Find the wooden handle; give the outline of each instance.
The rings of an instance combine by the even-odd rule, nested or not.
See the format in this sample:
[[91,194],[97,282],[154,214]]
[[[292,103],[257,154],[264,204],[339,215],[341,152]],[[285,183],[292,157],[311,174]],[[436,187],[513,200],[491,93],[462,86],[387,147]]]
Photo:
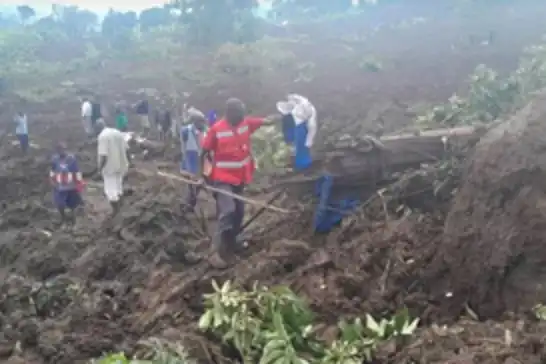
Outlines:
[[[196,181],[194,176],[188,173],[182,173],[181,172],[182,176],[175,175],[167,172],[157,171],[155,174],[161,177],[177,181],[192,185],[202,185],[204,189],[217,193],[223,194],[225,195],[252,205],[257,206],[262,208],[280,213],[287,214],[292,213],[292,211],[275,206],[262,201],[248,198],[231,192],[216,188],[212,186]],[[150,176],[150,173],[146,171],[138,170],[138,172],[145,175]]]

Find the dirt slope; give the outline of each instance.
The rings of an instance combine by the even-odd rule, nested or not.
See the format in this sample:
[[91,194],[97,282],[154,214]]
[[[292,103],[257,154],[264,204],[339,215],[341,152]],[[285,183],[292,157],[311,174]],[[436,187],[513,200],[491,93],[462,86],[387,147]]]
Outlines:
[[533,305],[546,299],[546,292],[543,287],[545,246],[544,235],[546,228],[546,190],[543,182],[546,177],[546,155],[545,150],[546,126],[543,121],[546,116],[546,94],[542,93],[524,109],[515,115],[510,120],[494,129],[481,141],[467,167],[464,182],[454,200],[452,209],[446,221],[442,260],[435,263],[443,265],[449,278],[446,289],[454,293],[454,304],[467,300],[483,316],[497,315],[505,310],[527,309]]
[[[226,271],[215,271],[204,261],[190,262],[185,253],[207,254],[212,227],[209,208],[204,217],[183,215],[179,207],[185,186],[131,171],[128,182],[130,193],[120,215],[110,220],[99,182],[93,180],[85,194],[86,205],[74,232],[56,232],[47,173],[52,145],[59,139],[67,140],[87,171],[92,171],[96,163],[95,146],[86,142],[77,117],[78,106],[72,97],[57,103],[27,106],[32,119],[31,138],[35,145],[30,156],[21,157],[9,134],[0,145],[0,198],[0,363],[61,364],[83,363],[106,352],[124,350],[132,354],[141,348],[140,341],[154,336],[183,342],[202,363],[229,363],[233,359],[215,340],[200,333],[195,326],[202,309],[201,295],[211,290],[210,281],[232,279],[244,286],[258,280],[266,284],[287,284],[305,296],[326,326],[334,324],[340,316],[388,313],[405,304],[428,324],[458,317],[466,302],[482,316],[494,316],[505,309],[526,309],[540,299],[531,283],[542,275],[542,200],[543,128],[538,122],[542,116],[543,97],[513,119],[509,132],[483,142],[474,159],[469,161],[464,182],[445,223],[450,204],[426,194],[429,213],[384,224],[380,207],[366,218],[355,217],[328,237],[312,237],[309,233],[310,212],[306,211],[297,219],[266,213],[251,230],[258,242],[247,249],[239,263]],[[454,25],[449,32],[433,32],[429,28],[407,33],[408,41],[395,43],[396,31],[381,39],[388,60],[399,67],[391,72],[364,74],[331,51],[340,40],[330,39],[332,45],[305,49],[305,57],[314,59],[321,73],[313,83],[301,85],[282,72],[258,86],[252,78],[232,79],[221,77],[213,87],[197,87],[191,99],[201,106],[221,105],[227,94],[237,94],[257,110],[267,112],[280,93],[292,88],[308,92],[325,116],[349,123],[363,120],[383,102],[391,106],[396,99],[410,103],[436,101],[448,97],[478,62],[492,60],[508,69],[513,64],[521,47],[531,41],[517,40],[452,52],[451,42],[462,37]],[[400,352],[384,348],[379,354],[379,363],[544,363],[546,325],[520,315],[492,322],[458,321],[446,326],[425,326]],[[118,97],[130,99],[133,86],[166,88],[168,76],[159,62],[151,64],[155,76],[145,81],[124,81],[121,76],[127,70],[136,73],[147,71],[137,62],[103,70],[81,81],[96,86],[111,101]],[[176,173],[178,165],[169,155],[155,160],[138,160],[138,167],[150,173],[160,165]],[[399,108],[382,116],[392,129],[412,119]],[[433,46],[423,41],[426,34],[437,37]],[[10,115],[3,113],[2,122],[8,128]],[[371,41],[364,51],[374,53]],[[452,291],[454,300],[444,294]]]

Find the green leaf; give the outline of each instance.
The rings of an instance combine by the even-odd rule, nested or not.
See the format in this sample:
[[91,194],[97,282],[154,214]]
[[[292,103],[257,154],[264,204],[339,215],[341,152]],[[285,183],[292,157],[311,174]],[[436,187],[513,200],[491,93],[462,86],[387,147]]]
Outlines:
[[263,355],[260,359],[259,364],[272,364],[283,358],[285,354],[284,350],[280,349],[269,350],[269,351],[264,349]]
[[303,358],[299,358],[297,357],[291,362],[294,364],[309,364],[311,363],[307,360]]
[[379,324],[370,314],[366,314],[366,327],[370,330],[377,334],[378,334],[382,331],[379,325]]
[[225,315],[221,307],[216,307],[218,308],[213,309],[213,314],[214,318],[213,323],[213,328],[219,328],[224,322]]
[[340,331],[341,335],[341,339],[348,342],[353,342],[361,339],[362,329],[361,323],[358,319],[352,324],[346,322],[346,321],[342,320],[339,324]]
[[277,350],[284,349],[286,345],[286,343],[282,340],[277,339],[273,339],[268,342],[264,348],[264,352]]
[[198,326],[201,330],[205,331],[209,329],[211,326],[212,322],[214,318],[214,314],[213,310],[207,310],[201,317],[199,321]]
[[396,332],[401,332],[404,327],[409,321],[409,313],[407,308],[405,308],[396,313],[393,319],[393,325]]
[[219,292],[221,290],[216,281],[216,280],[213,279],[211,283],[213,288],[216,292]]
[[410,324],[405,326],[401,332],[401,335],[410,335],[414,333],[419,323],[420,319],[419,318],[415,318]]
[[223,294],[227,294],[230,291],[231,287],[231,283],[228,279],[227,281],[225,281],[221,289],[221,291]]
[[283,339],[287,340],[288,338],[287,332],[286,332],[283,320],[283,317],[278,313],[274,313],[273,318],[273,322],[275,330]]

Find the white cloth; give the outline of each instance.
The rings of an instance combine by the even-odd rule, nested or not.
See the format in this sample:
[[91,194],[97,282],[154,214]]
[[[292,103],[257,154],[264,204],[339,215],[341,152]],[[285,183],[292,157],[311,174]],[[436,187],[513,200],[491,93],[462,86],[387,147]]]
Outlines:
[[114,173],[110,174],[103,174],[103,184],[104,192],[108,200],[112,202],[116,202],[119,201],[123,194],[123,179],[124,175],[119,173]]
[[206,118],[204,113],[196,108],[194,107],[190,107],[187,111],[187,117],[188,119],[195,118],[201,118],[205,119]]
[[98,164],[101,158],[106,156],[107,160],[106,164],[101,172],[104,174],[117,174],[124,175],[127,173],[129,166],[129,161],[127,155],[129,145],[127,139],[128,134],[113,128],[105,127],[99,135],[98,138]]
[[87,101],[86,101],[82,103],[81,110],[81,114],[82,118],[90,118],[92,115],[92,106],[91,102]]
[[15,131],[16,135],[28,135],[28,124],[27,117],[25,114],[21,115],[17,114],[19,115],[16,115],[14,121],[16,124],[16,129]]
[[317,111],[313,104],[306,98],[297,94],[290,94],[288,97],[288,101],[281,101],[277,103],[277,108],[280,113],[284,115],[292,114],[296,125],[306,122],[308,131],[306,141],[306,147],[312,147],[316,134],[318,126],[317,123]]

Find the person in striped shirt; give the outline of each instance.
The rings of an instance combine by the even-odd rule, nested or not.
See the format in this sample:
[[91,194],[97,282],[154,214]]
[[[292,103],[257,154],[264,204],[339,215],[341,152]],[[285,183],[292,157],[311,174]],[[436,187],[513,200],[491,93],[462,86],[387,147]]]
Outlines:
[[[74,155],[67,152],[66,146],[60,142],[52,159],[50,174],[50,178],[53,188],[53,197],[54,203],[60,214],[61,218],[61,226],[68,224],[75,225],[75,217],[74,210],[84,202],[81,197],[81,193],[84,185],[82,174],[79,169],[77,161]],[[71,211],[68,215],[66,212],[67,209]]]

